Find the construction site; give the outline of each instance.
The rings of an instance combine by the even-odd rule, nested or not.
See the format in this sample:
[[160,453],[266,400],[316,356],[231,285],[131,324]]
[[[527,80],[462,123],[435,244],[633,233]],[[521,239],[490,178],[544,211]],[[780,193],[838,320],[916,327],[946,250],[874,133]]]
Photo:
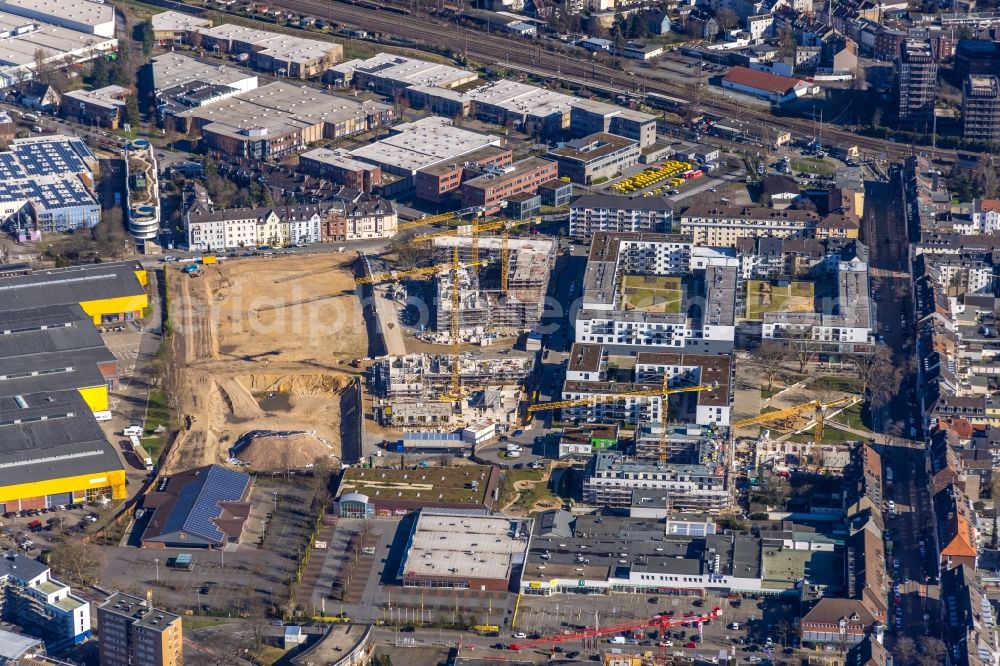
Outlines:
[[[511,239],[493,236],[454,236],[434,237],[432,246],[438,251],[441,264],[456,260],[461,264],[460,270],[441,273],[437,280],[437,333],[442,336],[452,336],[452,310],[458,305],[457,325],[458,335],[464,339],[479,339],[491,335],[509,335],[531,330],[540,322],[544,308],[544,302],[558,244],[549,239]],[[457,290],[454,283],[457,278]]]
[[[386,426],[411,428],[453,426],[462,426],[481,421],[510,424],[515,422],[519,403],[523,397],[523,385],[532,372],[534,361],[533,356],[514,356],[499,358],[484,358],[464,353],[455,356],[448,354],[416,354],[383,358],[370,368],[369,390],[374,400],[374,408],[379,421]],[[442,401],[439,397],[449,395],[455,374],[453,370],[456,358],[458,362],[459,399]]]
[[319,458],[338,458],[340,451],[340,393],[353,382],[358,371],[351,366],[367,347],[367,334],[360,305],[353,291],[352,253],[330,253],[317,256],[283,256],[260,261],[231,260],[213,265],[203,265],[190,272],[166,269],[169,327],[171,332],[176,406],[182,429],[166,461],[167,474],[217,462],[246,465],[256,469],[275,470],[311,466]]

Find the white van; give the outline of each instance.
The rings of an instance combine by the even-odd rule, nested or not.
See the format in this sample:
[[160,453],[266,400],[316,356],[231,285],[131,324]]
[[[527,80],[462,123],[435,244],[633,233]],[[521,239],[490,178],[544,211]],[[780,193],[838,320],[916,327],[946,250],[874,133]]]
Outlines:
[[526,633],[522,632],[518,632],[513,634],[513,638],[516,639],[526,639],[527,637]]
[[612,644],[621,645],[625,645],[626,641],[625,637],[621,636],[615,636],[610,638],[608,642]]
[[134,436],[140,436],[143,434],[143,430],[142,426],[138,425],[130,425],[123,430],[123,435],[127,437]]

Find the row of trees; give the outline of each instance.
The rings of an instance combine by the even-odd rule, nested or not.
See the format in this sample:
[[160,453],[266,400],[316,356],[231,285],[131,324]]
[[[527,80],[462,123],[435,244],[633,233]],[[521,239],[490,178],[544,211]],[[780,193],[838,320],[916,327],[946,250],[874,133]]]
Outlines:
[[[887,347],[879,345],[873,354],[849,354],[846,359],[853,367],[860,381],[862,397],[870,407],[877,408],[885,405],[898,390],[904,373],[903,369],[896,366],[893,361],[891,352]],[[774,340],[765,340],[753,354],[751,360],[752,365],[766,384],[767,393],[772,392],[774,382],[785,369],[785,363],[791,359],[797,365],[799,374],[804,373],[808,364],[815,360],[821,348],[820,343],[805,336],[797,336],[786,342]]]

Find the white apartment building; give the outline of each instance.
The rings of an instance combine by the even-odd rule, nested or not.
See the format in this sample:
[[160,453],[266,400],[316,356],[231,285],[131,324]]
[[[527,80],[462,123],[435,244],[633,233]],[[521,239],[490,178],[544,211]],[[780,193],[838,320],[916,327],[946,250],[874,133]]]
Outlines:
[[1000,200],[994,199],[975,199],[968,216],[957,216],[952,219],[953,228],[956,233],[967,235],[994,234],[1000,231]]
[[265,246],[281,247],[293,244],[307,244],[322,241],[322,222],[325,212],[317,206],[285,206],[287,207],[227,209],[207,212],[189,211],[186,217],[189,250],[205,252]]
[[670,232],[672,223],[672,205],[667,197],[633,197],[606,195],[583,195],[573,200],[570,205],[569,220],[569,233],[571,237],[587,239],[598,231],[619,232]]
[[633,490],[668,491],[676,507],[691,511],[718,513],[730,505],[730,496],[726,486],[724,468],[720,465],[713,467],[705,465],[663,464],[631,460],[613,452],[604,451],[596,453],[589,466],[583,489],[583,501],[594,505],[615,508],[626,508],[631,505]]
[[[584,279],[582,304],[575,321],[575,342],[671,348],[676,351],[712,353],[724,353],[732,350],[735,339],[735,300],[739,260],[724,253],[693,248],[688,238],[678,235],[650,233],[616,233],[598,232],[594,237]],[[667,295],[675,300],[671,307],[636,309],[629,304],[627,290],[623,283],[627,276],[675,276],[677,289]]]
[[762,207],[691,206],[680,218],[680,233],[691,235],[694,244],[715,247],[735,247],[741,238],[768,236],[783,238],[827,238],[831,237],[858,238],[860,221],[853,215],[833,214],[822,217],[811,211],[784,209],[780,210]]
[[836,281],[837,297],[816,303],[814,312],[768,312],[764,314],[761,329],[761,339],[791,339],[804,337],[814,342],[823,343],[822,347],[829,351],[850,353],[863,350],[873,343],[874,327],[873,310],[869,295],[870,284],[867,263],[856,260],[849,262],[839,262],[837,272],[830,278]]
[[[673,403],[681,408],[667,414],[669,421],[684,421],[706,426],[713,425],[728,426],[731,416],[731,397],[732,366],[730,356],[641,351],[634,356],[616,355],[610,346],[578,343],[571,348],[562,395],[565,400],[597,399],[591,404],[564,409],[563,416],[605,423],[620,421],[660,423],[662,417],[663,396],[655,393],[665,385],[672,387],[709,386],[710,390],[678,394]],[[606,402],[597,402],[601,397],[649,390],[653,395],[628,397]],[[630,382],[622,380],[620,369],[633,360],[635,364]],[[610,365],[620,368],[614,380],[608,372]]]
[[328,234],[331,240],[356,240],[388,238],[394,235],[398,229],[398,213],[392,201],[377,195],[359,194],[355,199],[335,203],[330,212],[332,216],[331,228]]

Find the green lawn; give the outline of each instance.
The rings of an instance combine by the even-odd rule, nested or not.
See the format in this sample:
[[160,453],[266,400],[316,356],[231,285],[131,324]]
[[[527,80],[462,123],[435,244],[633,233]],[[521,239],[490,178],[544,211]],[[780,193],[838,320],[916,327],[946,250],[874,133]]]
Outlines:
[[[856,441],[860,438],[856,435],[828,426],[824,428],[823,444],[842,444],[851,441]],[[813,428],[809,432],[793,435],[789,438],[792,442],[807,442],[814,441]]]
[[785,286],[778,286],[767,280],[747,280],[746,309],[746,319],[763,319],[764,314],[770,312],[813,312],[815,308],[815,286],[812,282],[792,281]]
[[[142,446],[156,463],[166,443],[171,427],[171,411],[165,393],[160,389],[151,389],[149,396],[148,406],[144,428],[144,434],[141,440]],[[166,429],[161,433],[155,432],[161,425]]]
[[811,389],[818,390],[838,391],[846,393],[856,394],[861,391],[861,380],[853,376],[834,376],[822,376],[817,378],[809,384]]
[[824,160],[820,160],[809,158],[798,158],[800,159],[790,160],[790,168],[793,173],[804,172],[819,175],[833,175],[836,171],[836,166]]
[[676,314],[681,312],[683,304],[683,287],[681,278],[674,276],[657,276],[627,275],[622,278],[622,289],[624,297],[624,309]]
[[858,403],[842,411],[832,418],[836,421],[856,430],[868,432],[870,431],[869,427],[864,423],[861,416],[862,404]]

